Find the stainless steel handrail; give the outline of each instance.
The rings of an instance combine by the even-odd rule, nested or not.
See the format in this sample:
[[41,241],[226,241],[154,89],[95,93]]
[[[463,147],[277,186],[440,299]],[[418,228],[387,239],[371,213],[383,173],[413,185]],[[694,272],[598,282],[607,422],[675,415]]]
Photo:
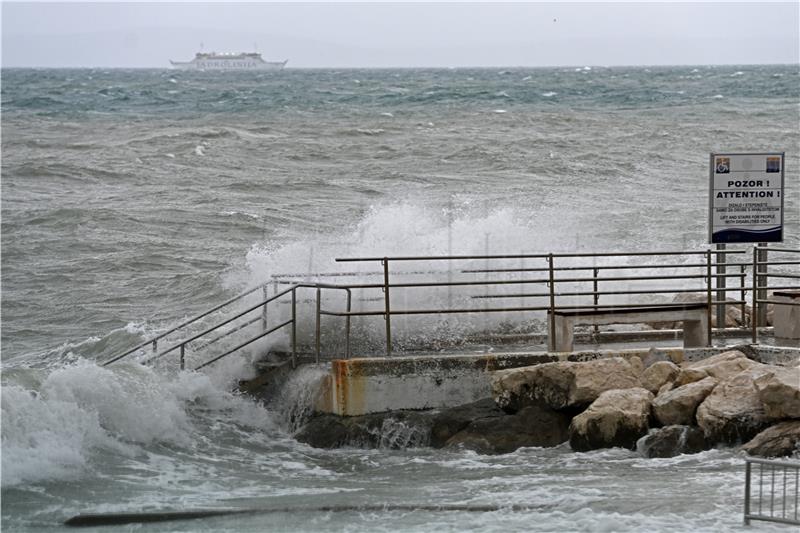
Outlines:
[[144,363],[149,363],[175,350],[187,345],[193,341],[206,335],[211,332],[216,330],[245,315],[264,306],[273,301],[291,292],[295,288],[290,288],[276,294],[257,304],[252,306],[245,310],[240,312],[233,316],[199,333],[194,335],[147,359]]
[[[745,465],[744,524],[748,525],[754,520],[800,526],[800,462],[746,458]],[[757,509],[753,502],[753,465],[759,465],[757,501]],[[766,485],[764,479],[765,467],[768,467]],[[780,494],[776,494],[776,488],[780,490]],[[769,513],[765,508],[769,503]],[[776,480],[776,471],[779,473]],[[767,494],[765,498],[765,487]],[[776,499],[779,500],[776,506]]]
[[245,297],[259,289],[263,289],[264,285],[259,285],[248,290],[204,312],[189,319],[167,331],[149,339],[148,340],[109,360],[103,363],[102,366],[106,366],[117,361],[122,359],[148,345],[153,345],[153,352],[157,351],[157,341],[223,308]]
[[[546,259],[551,255],[555,258],[578,257],[593,257],[656,256],[695,255],[706,255],[706,251],[691,250],[687,251],[666,251],[644,252],[616,252],[572,253],[532,254],[475,255],[451,256],[406,256],[384,257],[350,258],[336,258],[335,262],[359,262],[382,261],[386,259],[393,261],[427,261],[450,260],[481,260],[504,259],[518,259],[535,258]],[[725,254],[746,254],[746,250],[726,250]]]
[[[597,282],[632,281],[646,281],[670,279],[706,279],[707,311],[709,325],[711,321],[711,305],[716,302],[712,299],[711,286],[713,279],[744,278],[744,273],[727,274],[723,273],[712,274],[712,250],[698,251],[694,250],[686,252],[659,251],[653,252],[622,252],[547,254],[525,254],[442,256],[414,256],[371,258],[336,258],[337,262],[380,261],[384,271],[384,282],[380,288],[384,291],[384,311],[359,311],[359,316],[384,316],[386,333],[386,355],[392,355],[391,315],[414,314],[438,314],[543,310],[550,310],[549,335],[554,335],[554,316],[553,311],[556,307],[556,299],[555,284],[560,283],[570,283],[593,282],[595,290],[591,294],[594,298],[597,307]],[[431,309],[391,310],[389,290],[397,288],[414,288],[517,285],[523,284],[546,284],[550,289],[548,296],[550,300],[548,308],[531,307],[479,309]],[[461,281],[434,282],[390,283],[389,266],[392,261],[412,261],[518,259],[526,258],[547,259],[549,278],[543,279]],[[553,263],[557,258],[674,256],[675,255],[704,255],[706,260],[702,265],[706,267],[705,274],[675,274],[668,276],[621,276],[599,277],[599,269],[592,267],[593,277],[557,278],[555,274],[557,266]],[[745,254],[745,250],[727,250],[724,254]],[[362,284],[360,288],[378,288],[378,284]],[[711,330],[709,326],[708,344],[711,345]],[[572,307],[579,308],[592,307],[587,305]],[[633,307],[628,305],[613,308]],[[559,305],[558,308],[571,308]],[[738,290],[743,291],[743,284]],[[613,306],[602,306],[609,309]],[[535,297],[545,297],[539,294]]]
[[800,264],[800,261],[770,261],[766,255],[771,252],[785,254],[800,254],[800,249],[780,248],[758,245],[754,245],[752,255],[752,290],[753,298],[752,343],[758,343],[758,330],[760,323],[766,316],[766,305],[771,304],[776,305],[799,306],[800,302],[789,302],[777,301],[768,297],[767,290],[779,290],[800,289],[800,286],[769,286],[769,278],[788,279],[800,279],[800,275],[793,274],[775,273],[769,271],[769,266],[791,264]]
[[[415,256],[368,258],[336,258],[338,262],[381,261],[381,271],[337,273],[326,273],[325,276],[346,275],[382,275],[382,282],[338,284],[306,281],[273,279],[266,284],[255,287],[108,361],[104,365],[115,362],[151,343],[157,352],[157,341],[260,289],[265,290],[265,298],[260,302],[153,355],[148,362],[180,349],[182,369],[187,345],[258,309],[262,309],[263,332],[196,368],[202,368],[281,328],[292,325],[292,363],[296,363],[297,305],[296,290],[309,288],[316,290],[316,297],[307,301],[315,303],[314,351],[318,362],[321,356],[321,316],[345,317],[345,357],[351,357],[350,334],[352,317],[383,316],[385,321],[387,356],[392,352],[391,316],[396,315],[433,315],[479,313],[550,311],[551,318],[555,309],[617,309],[643,307],[675,307],[675,303],[663,303],[612,305],[599,303],[599,297],[642,294],[703,293],[710,325],[712,306],[717,305],[717,317],[724,317],[724,305],[741,305],[745,317],[746,276],[745,263],[730,263],[712,260],[712,255],[745,254],[747,250],[714,251],[679,251],[537,254],[472,255],[454,256]],[[460,308],[427,309],[392,309],[390,292],[398,289],[508,286],[546,284],[547,292],[474,295],[475,299],[508,298],[544,298],[550,300],[545,304],[508,307]],[[392,277],[411,275],[452,275],[452,270],[416,270],[391,273],[390,266],[393,261],[416,261],[505,260],[526,258],[545,259],[548,267],[525,269],[496,269],[462,270],[461,274],[513,272],[547,272],[546,276],[524,279],[438,280],[411,282],[393,282]],[[557,265],[556,260],[563,258],[676,256],[680,255],[705,255],[704,263],[570,266]],[[766,289],[756,279],[776,278],[797,279],[798,275],[767,272],[759,267],[770,265],[800,264],[794,261],[768,261],[758,256],[759,246],[753,250],[753,306],[774,301],[756,295],[756,291]],[[659,281],[704,280],[703,288],[661,288],[601,290],[597,285],[601,283]],[[274,328],[267,329],[267,304],[291,293],[291,318]],[[367,291],[381,289],[383,296],[372,300],[384,302],[381,310],[352,310],[352,290]],[[704,272],[655,275],[642,274],[601,276],[601,272],[617,270],[683,269],[704,267]],[[346,310],[325,310],[322,305],[322,290],[346,290]],[[200,346],[200,350],[258,321],[254,318],[218,335]],[[575,290],[557,291],[556,286],[563,283],[573,284],[592,283],[592,290]],[[557,302],[557,298],[591,297],[592,302],[579,305],[565,305]],[[721,281],[716,288],[712,288],[713,280],[725,280],[729,278],[740,279],[739,287],[726,287]],[[592,275],[557,277],[556,272],[590,271]],[[715,267],[739,267],[741,272],[729,273],[711,271]],[[740,291],[740,299],[728,299],[723,296],[730,291]],[[266,297],[269,283],[275,288],[274,296]],[[794,253],[794,250],[769,248],[770,251]],[[759,322],[756,318],[750,321],[755,333]],[[278,285],[290,285],[278,293]],[[552,336],[553,319],[550,318],[549,331]],[[797,288],[772,286],[767,288]]]

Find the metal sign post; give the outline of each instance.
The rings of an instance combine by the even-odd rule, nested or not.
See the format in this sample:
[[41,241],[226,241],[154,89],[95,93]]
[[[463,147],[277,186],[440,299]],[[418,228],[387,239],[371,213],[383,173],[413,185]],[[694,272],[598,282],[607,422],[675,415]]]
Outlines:
[[716,269],[717,276],[716,279],[716,288],[724,290],[718,290],[716,296],[718,302],[716,312],[716,322],[717,328],[724,328],[727,326],[726,321],[726,306],[725,302],[727,294],[726,290],[726,252],[725,254],[726,244],[719,243],[715,245],[717,250],[716,259],[717,264]]
[[[757,271],[752,274],[757,277],[756,287],[767,287],[767,276],[764,275],[767,271],[768,252],[766,248],[769,243],[758,243],[759,246],[756,260],[757,262]],[[758,320],[759,324],[767,326],[767,305],[756,305],[754,302],[753,313],[758,313]],[[759,288],[754,296],[754,301],[767,299],[767,290]]]

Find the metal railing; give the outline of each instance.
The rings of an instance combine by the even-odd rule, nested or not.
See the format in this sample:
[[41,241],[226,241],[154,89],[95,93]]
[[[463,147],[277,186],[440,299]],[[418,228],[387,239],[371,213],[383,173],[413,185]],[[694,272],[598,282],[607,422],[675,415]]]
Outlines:
[[[150,364],[172,353],[179,353],[179,366],[182,371],[186,368],[186,352],[195,342],[212,334],[217,335],[195,348],[196,353],[252,325],[260,322],[262,326],[261,331],[247,338],[233,347],[213,356],[193,369],[198,370],[214,363],[287,326],[291,326],[291,362],[294,367],[297,363],[297,289],[316,289],[316,303],[315,360],[319,363],[321,350],[321,315],[319,311],[322,289],[344,290],[347,296],[345,313],[351,311],[351,291],[348,287],[319,283],[295,283],[280,291],[276,290],[272,296],[267,296],[268,283],[251,289],[203,313],[185,321],[165,332],[105,361],[101,366],[106,366],[139,352],[145,347],[152,346],[152,354],[143,360],[143,364]],[[189,333],[165,349],[158,351],[158,343],[170,335],[198,323],[203,319],[229,305],[241,300],[260,289],[264,291],[264,299],[204,329],[198,333]],[[279,300],[290,293],[291,317],[272,327],[268,327],[267,314],[268,305]],[[348,315],[345,324],[345,339],[346,355],[350,354],[350,319]],[[260,315],[240,323],[235,322],[257,311],[261,311]],[[236,323],[227,330],[223,327]]]
[[744,504],[744,522],[747,526],[754,520],[800,526],[800,462],[769,460],[747,458],[746,463]]
[[[791,302],[769,298],[767,290],[779,290],[800,289],[798,285],[778,286],[769,286],[769,278],[784,280],[789,279],[800,280],[800,273],[790,273],[769,271],[769,267],[779,265],[800,265],[800,249],[776,248],[758,245],[753,248],[752,260],[753,259],[752,267],[754,274],[752,278],[753,303],[752,340],[754,344],[758,342],[758,329],[760,324],[766,324],[767,312],[767,304],[777,305],[800,306],[800,301]],[[792,260],[768,261],[768,254],[772,255],[778,253],[781,257],[794,256],[798,258]]]
[[266,285],[259,285],[248,290],[206,311],[189,319],[174,327],[131,348],[125,352],[117,355],[104,362],[102,366],[106,366],[129,356],[147,346],[151,346],[154,353],[158,351],[158,342],[162,339],[197,322],[210,315],[242,299],[260,289],[266,291]]
[[[617,309],[641,307],[674,307],[675,303],[617,304],[599,304],[599,297],[613,295],[655,294],[699,292],[705,293],[709,325],[713,306],[718,305],[718,318],[724,325],[725,305],[741,305],[742,317],[745,313],[745,263],[729,263],[712,260],[714,254],[734,255],[748,253],[744,250],[730,250],[713,252],[709,249],[702,251],[674,251],[495,255],[426,256],[338,258],[336,262],[381,262],[383,283],[348,285],[351,289],[380,289],[383,293],[383,309],[342,313],[321,310],[321,314],[336,316],[383,316],[385,323],[386,355],[392,355],[392,315],[436,315],[449,314],[548,311],[548,336],[554,335],[553,312],[557,309]],[[396,309],[391,306],[391,292],[397,289],[452,287],[494,287],[512,285],[537,285],[546,285],[547,292],[482,295],[474,295],[473,298],[538,298],[547,300],[540,305],[508,307],[417,309]],[[548,266],[535,268],[493,268],[460,270],[462,274],[488,273],[533,272],[547,273],[547,277],[515,279],[476,279],[456,281],[392,282],[390,267],[392,263],[447,261],[451,262],[479,260],[483,261],[516,260],[545,260]],[[687,257],[703,255],[705,262],[664,264],[622,265],[556,265],[557,261],[570,259],[627,258],[682,256]],[[706,284],[702,287],[627,289],[600,291],[600,283],[656,281],[662,280],[686,281],[701,280]],[[654,275],[600,276],[600,271],[634,269],[689,269],[698,267],[705,269],[701,273]],[[573,305],[557,301],[570,297],[583,297],[592,296],[592,302]],[[578,285],[591,282],[593,290],[557,290],[557,285]],[[723,266],[740,266],[740,273],[714,273],[712,268]],[[591,271],[593,276],[559,277],[556,274],[570,271]],[[724,283],[713,289],[713,281],[738,278],[739,287],[728,287]],[[729,292],[738,291],[742,297],[738,300],[714,299],[714,296]],[[711,328],[709,327],[708,344],[711,345]]]
[[[178,354],[181,370],[186,367],[186,353],[189,348],[196,354],[214,344],[260,322],[260,330],[231,347],[213,355],[194,369],[203,368],[279,330],[291,326],[291,358],[294,365],[297,359],[297,304],[313,305],[314,322],[313,353],[315,362],[322,358],[322,316],[344,317],[344,357],[351,357],[351,319],[359,317],[382,317],[385,325],[385,354],[393,353],[392,317],[407,316],[547,312],[547,336],[553,336],[555,310],[584,309],[605,310],[647,308],[674,308],[676,302],[616,303],[623,296],[629,300],[646,295],[680,295],[696,293],[705,306],[709,325],[707,344],[711,344],[712,311],[716,308],[717,330],[725,328],[726,306],[738,306],[740,310],[739,328],[746,334],[751,327],[754,343],[763,320],[758,318],[768,304],[784,303],[767,298],[766,290],[800,287],[769,286],[769,279],[800,279],[800,275],[769,271],[766,267],[800,264],[782,257],[768,261],[763,246],[753,248],[753,262],[729,262],[727,256],[741,256],[750,250],[713,250],[583,253],[339,258],[337,262],[379,262],[382,269],[365,272],[316,272],[315,277],[366,277],[358,283],[324,283],[308,281],[309,274],[282,274],[170,329],[102,363],[107,366],[152,345],[152,354],[144,361],[152,362],[171,354]],[[398,308],[391,297],[399,291],[443,289],[448,291],[448,305],[438,308]],[[261,300],[198,332],[191,332],[189,326],[197,328],[212,314],[258,291],[264,291]],[[345,310],[323,309],[323,291],[346,291]],[[276,325],[269,328],[267,308],[278,303],[291,306],[290,315]],[[487,301],[483,306],[454,305],[449,291],[482,288],[485,294],[466,294],[460,301]],[[380,302],[381,309],[352,310],[353,291],[359,291],[359,302]],[[158,344],[182,329],[184,336],[159,352]],[[541,291],[490,292],[513,287],[542,286]],[[297,302],[297,289],[313,289],[316,296]],[[747,291],[752,291],[755,308],[747,325]],[[491,305],[487,302],[519,298],[521,306]],[[392,270],[391,266],[424,261],[425,267]],[[483,261],[486,268],[456,267],[466,261]],[[776,254],[800,253],[799,249],[767,248]],[[523,261],[523,266],[510,268],[502,261]],[[749,286],[746,279],[749,266],[756,275]],[[448,269],[431,269],[436,262],[447,262]],[[524,267],[524,261],[543,261],[540,266]],[[738,299],[725,298],[728,293],[738,293]],[[268,287],[273,287],[273,296],[268,296]],[[291,294],[291,301],[281,299]],[[369,282],[376,274],[380,279]]]
[[[216,331],[216,336],[197,348],[201,350],[253,324],[261,322],[263,331],[194,368],[194,370],[199,370],[233,353],[274,332],[291,324],[291,352],[292,364],[296,365],[296,322],[295,307],[297,286],[290,287],[267,298],[267,285],[261,285],[250,289],[205,312],[198,315],[130,349],[103,362],[101,366],[107,366],[139,352],[147,346],[152,346],[152,355],[144,360],[144,364],[152,363],[173,352],[179,353],[179,364],[181,371],[186,368],[186,350],[194,342]],[[257,303],[196,334],[191,334],[159,352],[158,347],[159,341],[190,326],[197,324],[203,319],[224,308],[243,299],[261,289],[266,297]],[[268,329],[267,320],[267,305],[290,293],[291,293],[292,309],[292,318]],[[222,328],[255,311],[261,311],[260,316],[252,318],[225,331]]]

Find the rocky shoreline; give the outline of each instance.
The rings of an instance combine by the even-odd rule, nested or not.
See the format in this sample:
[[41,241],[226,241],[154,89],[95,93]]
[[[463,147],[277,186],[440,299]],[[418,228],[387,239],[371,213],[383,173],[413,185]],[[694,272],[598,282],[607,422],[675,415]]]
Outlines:
[[703,451],[717,446],[740,446],[748,454],[765,457],[800,455],[800,360],[786,365],[765,364],[745,345],[696,362],[680,364],[654,349],[645,357],[612,357],[581,362],[562,361],[497,371],[491,374],[492,398],[448,409],[417,411],[396,411],[349,417],[326,414],[315,414],[294,436],[300,441],[321,449],[348,446],[371,448],[402,448],[420,446],[469,449],[484,454],[510,453],[521,447],[552,447],[567,442],[574,451],[619,447],[638,450],[645,457],[666,457]]

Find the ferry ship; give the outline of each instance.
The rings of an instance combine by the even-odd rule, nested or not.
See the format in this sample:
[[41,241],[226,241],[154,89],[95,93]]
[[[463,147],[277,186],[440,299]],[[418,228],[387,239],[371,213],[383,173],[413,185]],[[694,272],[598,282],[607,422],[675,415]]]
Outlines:
[[183,70],[282,70],[285,66],[288,60],[280,61],[266,61],[262,58],[261,54],[256,52],[248,53],[225,53],[209,52],[211,53],[198,52],[192,60],[186,62],[170,61],[173,68]]

